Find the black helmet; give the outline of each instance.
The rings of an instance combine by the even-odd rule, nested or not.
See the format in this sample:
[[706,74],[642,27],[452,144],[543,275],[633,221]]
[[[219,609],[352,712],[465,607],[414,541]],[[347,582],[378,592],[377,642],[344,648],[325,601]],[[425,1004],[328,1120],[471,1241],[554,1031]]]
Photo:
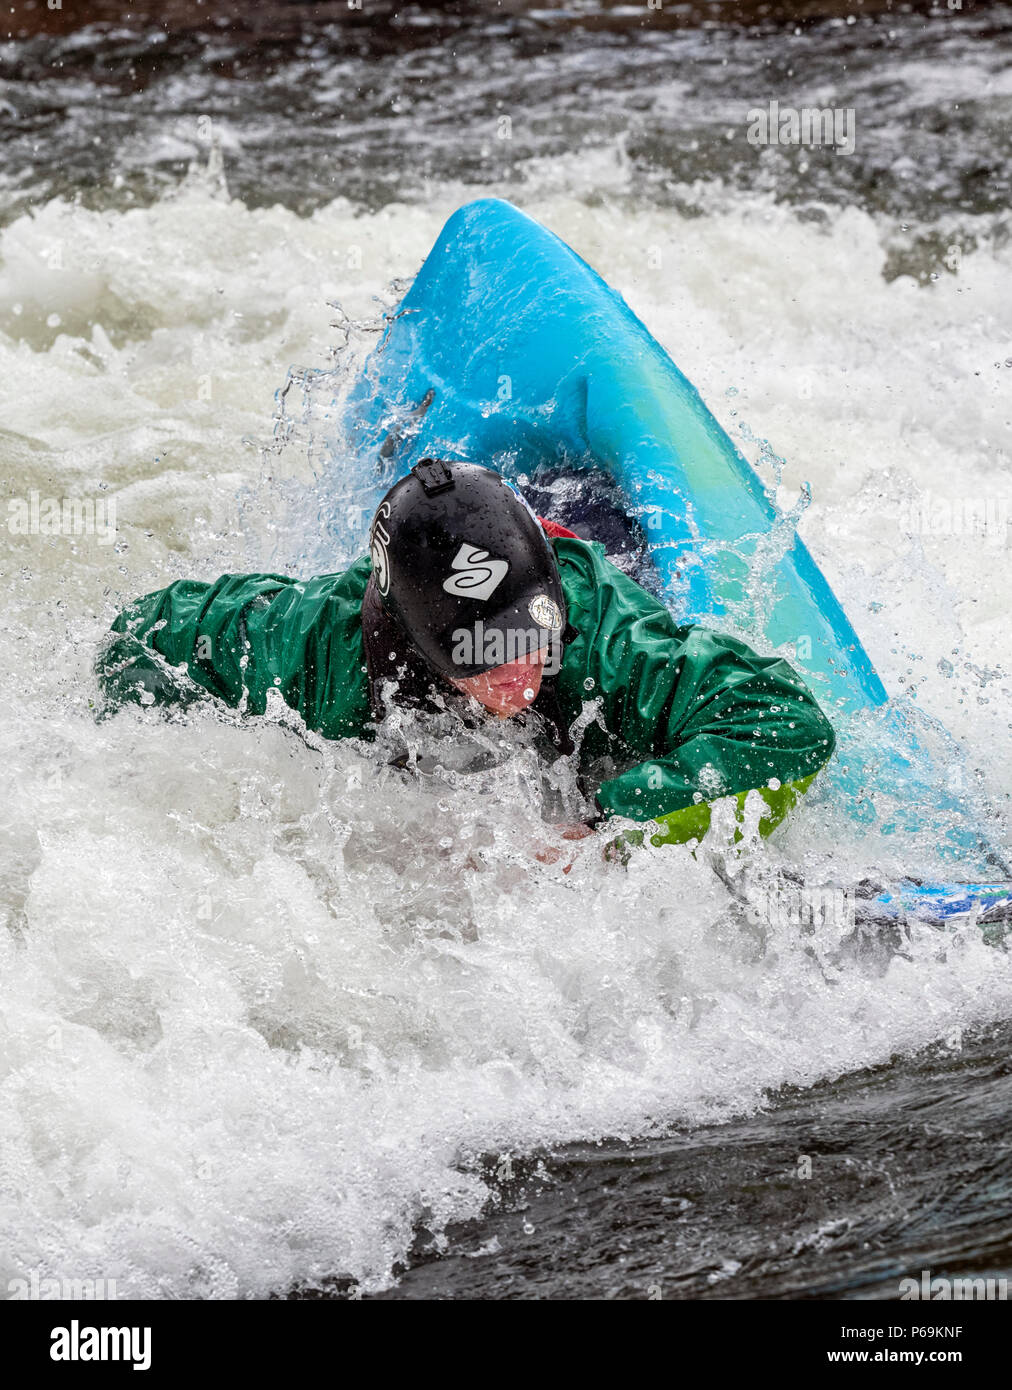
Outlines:
[[559,642],[565,625],[565,599],[553,550],[533,511],[497,472],[474,464],[424,459],[385,495],[369,531],[373,573],[383,607],[395,618],[430,666],[442,676],[461,680]]

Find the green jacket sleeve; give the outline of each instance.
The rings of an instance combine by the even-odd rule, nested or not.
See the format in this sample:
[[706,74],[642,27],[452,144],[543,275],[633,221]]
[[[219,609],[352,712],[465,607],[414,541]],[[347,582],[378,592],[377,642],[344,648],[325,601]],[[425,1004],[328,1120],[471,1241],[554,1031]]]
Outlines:
[[369,573],[369,560],[364,557],[343,574],[322,576],[303,582],[272,574],[224,575],[212,584],[183,580],[133,602],[118,616],[98,664],[99,678],[113,707],[130,698],[147,704],[186,703],[205,689],[235,707],[258,714],[266,709],[268,690],[275,689],[287,704],[301,713],[308,727],[332,738],[362,734],[369,715],[361,625],[361,603]]
[[572,627],[579,633],[566,652],[559,681],[569,702],[599,698],[613,758],[633,765],[602,782],[596,797],[603,811],[642,820],[663,818],[717,798],[754,789],[801,790],[831,755],[835,742],[832,728],[802,680],[782,657],[761,657],[740,640],[697,626],[679,627],[663,605],[607,561],[596,545],[563,540],[556,542]]

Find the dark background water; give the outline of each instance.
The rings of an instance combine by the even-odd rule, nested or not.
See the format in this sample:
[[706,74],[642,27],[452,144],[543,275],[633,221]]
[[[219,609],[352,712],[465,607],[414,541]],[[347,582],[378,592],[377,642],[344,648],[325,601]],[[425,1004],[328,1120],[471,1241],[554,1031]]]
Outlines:
[[[49,12],[39,1],[9,18],[15,39],[0,46],[1,215],[7,219],[29,204],[60,195],[100,206],[151,200],[176,182],[192,160],[207,157],[208,120],[227,152],[229,188],[251,206],[280,202],[306,213],[340,195],[370,208],[424,197],[430,181],[460,180],[473,187],[534,177],[532,162],[613,145],[630,167],[629,195],[659,206],[692,207],[699,201],[694,181],[769,192],[817,212],[821,202],[850,203],[906,221],[936,220],[941,213],[996,211],[1008,205],[1010,99],[996,90],[1009,57],[1010,8],[820,4],[647,5],[417,5],[269,4],[251,10],[196,5],[89,5],[85,25],[74,7]],[[746,111],[773,98],[785,105],[854,108],[858,134],[855,154],[754,147],[746,141]],[[511,139],[499,138],[499,120],[510,117]]]
[[[0,52],[0,221],[57,197],[118,209],[161,198],[216,141],[225,153],[230,192],[254,207],[279,202],[305,214],[339,196],[365,208],[425,198],[432,182],[466,188],[567,185],[581,151],[610,149],[628,170],[625,199],[702,216],[712,191],[770,194],[816,220],[826,205],[854,205],[913,229],[889,273],[931,266],[959,218],[975,219],[960,241],[971,246],[984,218],[994,238],[1007,237],[1010,101],[1000,84],[1008,63],[1009,7],[811,4],[634,6],[408,5],[280,4],[208,8],[189,4],[89,5],[86,24],[72,5],[52,12],[37,2],[17,9]],[[518,1159],[483,1221],[451,1231],[449,1253],[436,1252],[422,1223],[410,1267],[386,1298],[647,1298],[655,1285],[666,1298],[888,1298],[906,1273],[1012,1275],[1012,1144],[1006,1128],[1012,1094],[1008,1025],[808,1091],[772,1096],[764,1114],[643,1142],[613,1142]],[[784,104],[854,107],[859,132],[856,154],[754,148],[745,141],[745,111],[773,98]],[[497,122],[511,118],[512,139],[498,139]],[[812,1177],[797,1176],[802,1154],[812,1158]]]

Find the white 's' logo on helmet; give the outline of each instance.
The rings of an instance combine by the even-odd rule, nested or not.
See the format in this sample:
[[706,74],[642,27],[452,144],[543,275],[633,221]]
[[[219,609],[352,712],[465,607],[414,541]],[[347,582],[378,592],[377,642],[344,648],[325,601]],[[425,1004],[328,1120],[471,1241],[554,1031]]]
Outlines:
[[463,543],[452,562],[453,573],[444,580],[442,588],[451,595],[487,601],[510,569],[507,561],[490,558],[487,551],[472,544]]
[[389,504],[384,503],[380,508],[373,524],[371,547],[371,559],[379,592],[383,597],[387,594],[390,584],[389,558],[387,548],[390,538],[381,518],[389,518],[390,512]]

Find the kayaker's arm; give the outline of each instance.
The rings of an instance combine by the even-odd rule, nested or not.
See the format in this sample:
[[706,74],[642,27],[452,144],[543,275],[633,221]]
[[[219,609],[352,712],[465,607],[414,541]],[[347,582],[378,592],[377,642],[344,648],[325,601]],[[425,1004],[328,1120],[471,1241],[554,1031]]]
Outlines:
[[99,657],[99,677],[112,705],[131,700],[155,704],[186,703],[205,689],[232,706],[263,714],[271,688],[302,714],[308,726],[332,737],[361,734],[368,715],[360,614],[370,564],[364,558],[343,574],[323,576],[304,582],[273,574],[227,575],[210,584],[182,580],[133,602],[115,619],[112,636]]
[[808,689],[785,660],[759,657],[743,643],[706,629],[692,628],[671,648],[669,679],[653,680],[655,699],[658,685],[670,684],[670,703],[658,729],[657,752],[640,764],[601,785],[596,798],[604,811],[649,820],[723,796],[755,789],[768,789],[771,781],[781,788],[806,782],[825,764],[834,749],[833,731]]
[[603,721],[616,742],[613,752],[644,760],[600,784],[596,799],[602,810],[644,821],[687,810],[687,826],[701,802],[758,788],[770,799],[769,782],[780,783],[772,799],[789,802],[829,758],[835,745],[832,728],[803,681],[783,658],[759,656],[740,640],[700,627],[678,627],[664,605],[605,560],[595,547],[560,540],[555,547],[568,576],[566,586],[571,622],[580,635],[564,663],[562,677],[573,690],[588,690],[582,699],[601,698]]

